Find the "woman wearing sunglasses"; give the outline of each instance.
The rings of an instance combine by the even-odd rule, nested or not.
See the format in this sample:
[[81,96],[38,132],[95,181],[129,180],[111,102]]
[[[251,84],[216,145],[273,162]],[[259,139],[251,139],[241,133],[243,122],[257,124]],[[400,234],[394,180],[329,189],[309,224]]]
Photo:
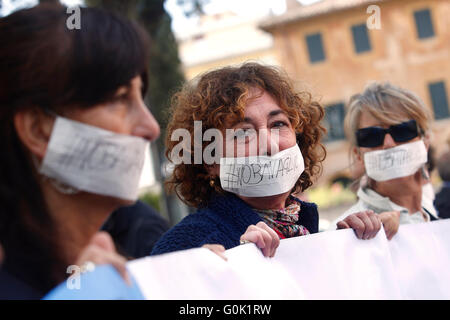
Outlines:
[[[437,219],[435,208],[422,198],[422,187],[429,178],[425,165],[427,161],[427,152],[429,144],[429,137],[428,133],[430,117],[428,110],[417,96],[411,92],[391,85],[374,83],[368,86],[363,93],[353,96],[350,101],[345,121],[345,130],[352,146],[351,152],[354,168],[364,168],[357,193],[359,201],[335,221],[341,220],[353,213],[365,210],[372,210],[380,216],[388,239],[392,238],[397,231],[400,224],[425,222]],[[332,223],[332,228],[345,228],[345,222]]]

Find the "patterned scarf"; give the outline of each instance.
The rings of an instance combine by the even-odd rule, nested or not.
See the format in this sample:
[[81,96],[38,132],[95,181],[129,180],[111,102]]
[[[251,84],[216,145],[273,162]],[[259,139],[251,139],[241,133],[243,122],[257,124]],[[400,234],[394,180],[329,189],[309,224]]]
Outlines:
[[308,230],[303,226],[298,224],[299,216],[301,209],[300,203],[294,200],[293,197],[289,197],[287,202],[288,206],[285,208],[277,210],[267,209],[269,210],[265,210],[253,209],[263,219],[265,223],[275,231],[281,239],[288,238],[310,234]]

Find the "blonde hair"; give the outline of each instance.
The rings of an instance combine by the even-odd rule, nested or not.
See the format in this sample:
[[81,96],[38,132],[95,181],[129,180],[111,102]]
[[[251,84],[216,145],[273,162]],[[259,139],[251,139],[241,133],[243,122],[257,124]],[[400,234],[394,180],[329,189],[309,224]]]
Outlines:
[[422,133],[428,135],[431,117],[429,109],[425,106],[421,99],[411,91],[397,87],[389,83],[375,83],[368,84],[361,94],[357,94],[351,97],[344,123],[345,132],[352,145],[356,146],[356,132],[359,128],[360,117],[363,112],[367,112],[382,123],[388,125],[393,125],[405,121],[405,117],[416,121]]

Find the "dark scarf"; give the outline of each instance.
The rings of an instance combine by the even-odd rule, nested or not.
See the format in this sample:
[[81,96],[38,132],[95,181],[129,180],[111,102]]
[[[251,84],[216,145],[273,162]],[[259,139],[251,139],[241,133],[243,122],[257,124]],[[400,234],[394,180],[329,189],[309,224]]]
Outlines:
[[301,211],[301,207],[300,203],[294,200],[293,197],[289,197],[286,208],[276,210],[268,209],[264,210],[254,209],[254,210],[263,220],[266,224],[270,227],[279,235],[280,239],[281,239],[294,237],[311,234],[304,226],[297,224]]

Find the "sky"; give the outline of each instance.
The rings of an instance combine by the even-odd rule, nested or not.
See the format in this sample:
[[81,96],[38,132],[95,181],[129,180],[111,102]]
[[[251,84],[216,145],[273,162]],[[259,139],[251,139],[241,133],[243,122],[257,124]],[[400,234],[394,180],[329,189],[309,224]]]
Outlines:
[[[210,0],[210,4],[204,8],[207,13],[212,14],[225,11],[231,11],[243,16],[261,16],[267,14],[270,10],[275,14],[282,14],[285,10],[285,0]],[[166,9],[172,17],[172,24],[173,30],[177,33],[181,33],[184,29],[192,27],[195,25],[195,20],[186,18],[183,13],[182,9],[177,4],[177,0],[167,0],[165,4]],[[18,7],[27,7],[35,5],[39,0],[0,0],[2,4],[2,8],[0,10],[0,16],[6,15]],[[83,0],[61,0],[62,3],[68,6],[83,5]],[[297,0],[306,5],[319,1],[317,0]]]

